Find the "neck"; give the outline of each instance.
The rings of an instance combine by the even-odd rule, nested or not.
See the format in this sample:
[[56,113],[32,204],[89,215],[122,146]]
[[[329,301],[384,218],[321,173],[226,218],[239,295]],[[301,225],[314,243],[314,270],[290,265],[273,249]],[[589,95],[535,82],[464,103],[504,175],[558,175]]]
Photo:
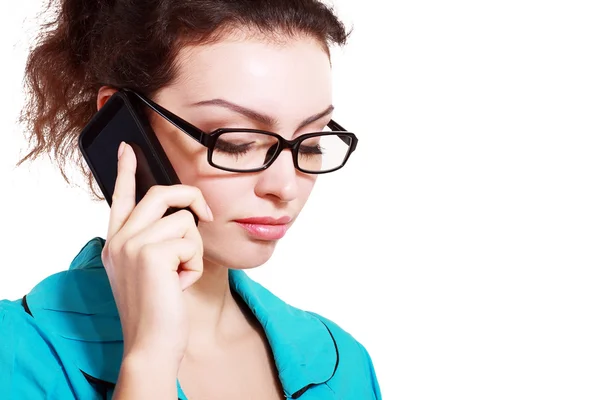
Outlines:
[[205,259],[202,277],[192,286],[185,291],[186,300],[190,323],[190,345],[213,344],[218,341],[222,343],[224,339],[231,338],[240,332],[241,323],[245,321],[244,314],[230,290],[228,268],[212,263]]

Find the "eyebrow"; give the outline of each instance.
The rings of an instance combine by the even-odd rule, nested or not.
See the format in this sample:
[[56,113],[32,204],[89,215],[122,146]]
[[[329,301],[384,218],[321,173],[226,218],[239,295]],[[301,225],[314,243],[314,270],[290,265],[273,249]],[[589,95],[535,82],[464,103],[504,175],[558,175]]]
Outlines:
[[[264,125],[271,127],[275,127],[280,123],[277,119],[271,116],[228,101],[226,100],[217,98],[215,99],[200,101],[192,104],[192,106],[199,106],[212,105],[226,108]],[[297,129],[300,129],[332,113],[334,109],[334,105],[329,105],[326,109],[303,120],[300,124]]]

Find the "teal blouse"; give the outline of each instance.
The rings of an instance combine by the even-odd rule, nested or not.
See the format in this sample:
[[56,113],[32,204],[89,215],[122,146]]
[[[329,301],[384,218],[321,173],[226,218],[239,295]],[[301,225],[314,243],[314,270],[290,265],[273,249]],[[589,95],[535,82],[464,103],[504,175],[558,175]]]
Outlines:
[[[104,239],[94,238],[85,245],[73,261],[68,270],[50,276],[42,281],[19,301],[0,300],[0,398],[5,399],[110,399],[116,384],[122,357],[123,339],[118,313],[101,257]],[[300,310],[287,304],[239,270],[230,270],[229,278],[231,287],[247,304],[262,326],[272,350],[279,376],[286,398],[306,400],[362,400],[381,399],[380,390],[369,354],[359,342],[333,322],[317,314]],[[179,399],[187,398],[178,383]]]

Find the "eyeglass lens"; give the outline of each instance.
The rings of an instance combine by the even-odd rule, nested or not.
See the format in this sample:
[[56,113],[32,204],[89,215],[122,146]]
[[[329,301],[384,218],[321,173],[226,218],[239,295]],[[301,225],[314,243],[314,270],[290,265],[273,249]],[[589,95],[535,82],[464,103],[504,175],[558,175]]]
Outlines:
[[[227,132],[219,135],[212,153],[212,161],[216,166],[240,171],[258,169],[270,163],[277,152],[279,144],[277,137],[265,134],[252,132]],[[338,168],[345,160],[349,150],[351,141],[341,132],[335,135],[323,135],[306,138],[299,143],[297,164],[300,169],[309,172],[322,172]]]

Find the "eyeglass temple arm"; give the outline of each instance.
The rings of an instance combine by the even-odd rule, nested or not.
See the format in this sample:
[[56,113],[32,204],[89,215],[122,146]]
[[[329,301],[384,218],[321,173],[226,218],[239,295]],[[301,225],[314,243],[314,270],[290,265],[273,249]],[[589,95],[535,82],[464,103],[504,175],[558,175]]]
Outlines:
[[[201,143],[205,145],[204,140],[205,133],[199,129],[151,100],[132,90],[123,88],[122,90],[133,95],[144,103],[150,108],[173,125],[185,133]],[[327,125],[334,131],[340,131],[347,132],[344,128],[333,120],[331,120]],[[352,139],[346,136],[341,135],[337,136],[348,145],[352,145]]]
[[203,144],[205,132],[204,132],[156,103],[142,95],[132,90],[126,89],[122,90],[135,96],[163,118],[183,132]]
[[[333,120],[329,120],[331,121],[328,124],[329,128],[330,128],[334,131],[342,131],[346,132],[346,129],[345,129],[340,125]],[[342,136],[338,135],[338,137],[348,145],[351,145],[352,141],[350,137],[346,136]]]

